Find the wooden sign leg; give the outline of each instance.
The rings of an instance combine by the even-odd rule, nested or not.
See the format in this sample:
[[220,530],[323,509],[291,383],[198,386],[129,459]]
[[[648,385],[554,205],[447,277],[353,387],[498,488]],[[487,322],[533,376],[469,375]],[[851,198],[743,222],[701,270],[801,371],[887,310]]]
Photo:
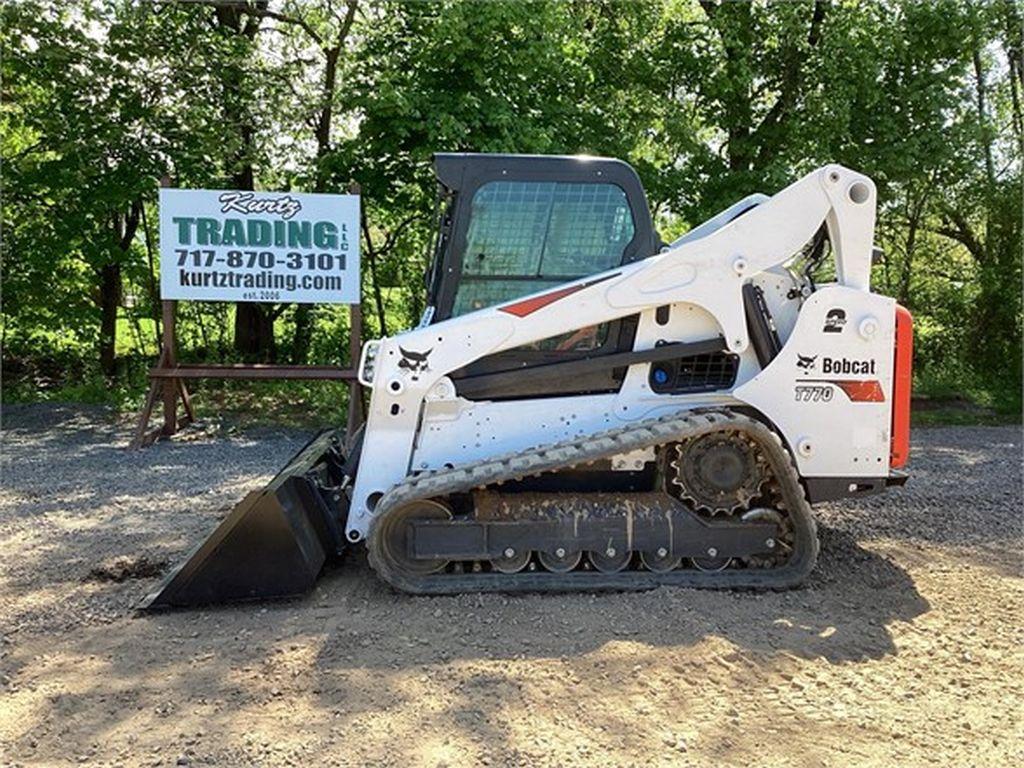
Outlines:
[[358,381],[352,380],[349,386],[349,399],[346,430],[346,440],[350,444],[356,431],[363,423],[365,419],[364,413],[363,402],[362,387]]
[[349,306],[350,327],[349,342],[349,367],[356,372],[356,377],[350,382],[348,415],[346,429],[346,440],[350,443],[353,439],[354,433],[363,423],[365,419],[362,388],[358,380],[358,369],[360,362],[362,326],[362,310],[359,304]]
[[128,447],[128,450],[137,450],[147,444],[145,439],[146,435],[146,429],[150,420],[153,408],[157,399],[157,393],[160,382],[155,379],[151,379],[146,399],[142,410],[140,413],[136,428],[133,438]]
[[[137,449],[149,444],[159,437],[170,437],[178,430],[177,403],[179,396],[184,406],[186,424],[195,420],[190,396],[183,379],[151,378],[146,400],[138,420],[134,436],[128,449]],[[176,301],[164,300],[162,304],[162,348],[156,368],[161,369],[176,368]],[[159,395],[163,403],[163,425],[147,435],[146,430]]]
[[[162,367],[173,369],[176,365],[176,352],[175,348],[176,330],[176,302],[172,300],[162,300],[164,364]],[[174,381],[164,380],[163,393],[163,403],[164,421],[161,433],[166,436],[172,436],[177,430],[177,404],[178,392]]]
[[[127,450],[135,450],[145,446],[152,442],[151,438],[146,436],[146,432],[157,398],[162,386],[161,380],[150,377],[150,382],[145,402],[139,416],[133,438],[129,445]],[[164,367],[166,356],[166,351],[162,349],[156,365],[158,369]]]
[[182,423],[184,425],[194,423],[195,418],[190,394],[184,379],[175,379],[177,392],[181,399],[185,413],[185,417]]

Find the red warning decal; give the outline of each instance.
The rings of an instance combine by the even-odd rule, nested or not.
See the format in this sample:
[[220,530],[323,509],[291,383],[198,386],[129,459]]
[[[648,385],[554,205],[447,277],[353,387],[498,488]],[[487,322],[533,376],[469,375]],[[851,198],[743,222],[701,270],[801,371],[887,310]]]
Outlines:
[[885,398],[883,390],[879,381],[875,380],[860,381],[858,380],[836,380],[830,383],[833,383],[844,391],[852,402],[884,402]]
[[829,384],[840,387],[852,402],[885,402],[884,393],[879,380],[847,380],[825,379],[805,379],[797,383],[812,383]]
[[498,308],[499,310],[522,318],[565,297],[596,284],[618,276],[619,272],[611,275],[581,284],[559,289],[507,305]]

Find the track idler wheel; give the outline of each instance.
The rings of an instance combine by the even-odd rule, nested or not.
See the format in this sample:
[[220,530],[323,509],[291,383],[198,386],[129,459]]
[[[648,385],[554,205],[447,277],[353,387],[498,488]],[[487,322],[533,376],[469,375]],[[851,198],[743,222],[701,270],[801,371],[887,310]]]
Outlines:
[[698,558],[694,557],[691,561],[695,568],[700,571],[710,573],[714,573],[722,571],[729,567],[732,562],[732,558],[726,557],[702,557]]
[[379,532],[385,553],[392,562],[406,572],[422,575],[437,573],[446,567],[450,561],[443,559],[422,559],[410,557],[412,529],[411,523],[415,521],[434,520],[450,520],[452,516],[451,511],[441,503],[431,500],[418,500],[411,502],[389,514],[383,521],[385,528]]
[[779,536],[771,541],[775,553],[771,555],[758,555],[745,558],[745,562],[751,567],[770,568],[784,563],[792,551],[793,534],[787,519],[782,516],[777,510],[764,508],[755,508],[743,514],[741,518],[744,522],[757,521],[767,521],[775,524],[779,532]]

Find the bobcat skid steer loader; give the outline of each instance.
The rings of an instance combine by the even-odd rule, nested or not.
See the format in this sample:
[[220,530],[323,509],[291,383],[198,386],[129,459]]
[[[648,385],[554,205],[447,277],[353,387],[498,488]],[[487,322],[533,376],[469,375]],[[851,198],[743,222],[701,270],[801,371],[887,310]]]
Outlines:
[[[435,157],[442,204],[425,314],[418,328],[364,345],[358,377],[371,391],[366,427],[353,436],[329,431],[317,437],[264,489],[245,499],[145,603],[150,608],[297,595],[311,588],[327,557],[364,544],[377,575],[411,593],[632,589],[669,586],[781,589],[798,585],[814,567],[818,546],[811,504],[872,493],[903,483],[909,443],[912,320],[905,308],[869,290],[877,193],[871,180],[837,164],[818,169],[771,197],[753,194],[667,246],[655,232],[640,180],[626,163],[600,158],[443,154]],[[814,282],[828,257],[834,282]]]

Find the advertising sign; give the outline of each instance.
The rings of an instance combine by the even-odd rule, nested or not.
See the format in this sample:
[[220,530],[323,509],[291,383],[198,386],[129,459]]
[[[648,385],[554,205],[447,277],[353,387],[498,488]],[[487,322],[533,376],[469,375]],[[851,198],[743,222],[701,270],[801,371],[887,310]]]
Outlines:
[[344,195],[260,192],[233,190],[192,190],[161,188],[160,197],[161,294],[163,299],[313,303],[358,303],[360,299],[359,226],[360,220],[359,195]]

